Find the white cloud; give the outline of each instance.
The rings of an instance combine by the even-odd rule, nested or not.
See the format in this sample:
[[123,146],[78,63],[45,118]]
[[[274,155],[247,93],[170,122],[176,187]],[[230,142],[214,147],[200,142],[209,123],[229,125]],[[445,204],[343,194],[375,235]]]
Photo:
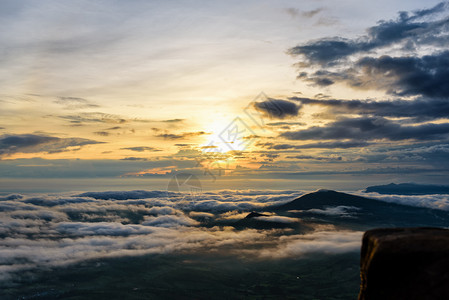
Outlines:
[[316,231],[308,234],[284,236],[279,239],[279,245],[275,249],[261,250],[260,255],[264,257],[281,257],[296,256],[311,253],[318,253],[335,254],[355,251],[359,251],[361,246],[361,240],[364,232],[360,231]]
[[148,213],[159,215],[173,215],[179,212],[171,207],[166,206],[164,207],[153,207],[147,211],[150,212]]
[[[209,251],[225,251],[234,255],[244,255],[247,248],[260,254],[254,245],[267,245],[273,248],[282,245],[287,246],[279,256],[295,253],[294,239],[301,240],[301,235],[290,239],[281,238],[284,234],[293,232],[285,230],[259,230],[253,229],[237,230],[232,227],[202,227],[198,220],[206,218],[232,221],[242,219],[255,208],[262,208],[293,199],[297,196],[288,192],[270,191],[210,192],[202,194],[193,202],[180,201],[176,198],[167,198],[160,193],[152,192],[132,191],[130,192],[105,192],[83,196],[77,195],[49,195],[41,194],[5,197],[0,202],[0,234],[4,237],[0,246],[0,280],[9,280],[17,272],[69,264],[93,258],[99,258],[140,255],[154,253],[169,253],[182,250]],[[289,223],[299,221],[293,218],[272,215],[264,218],[268,221]],[[325,238],[318,236],[308,236],[322,242]],[[347,247],[348,241],[343,239],[343,248]],[[126,199],[127,195],[134,199]],[[323,248],[316,247],[321,252]]]
[[200,224],[196,221],[186,216],[164,215],[156,217],[152,216],[145,217],[145,219],[143,223],[142,221],[142,225],[154,226],[163,227],[186,226],[192,226]]
[[215,217],[215,215],[210,213],[204,212],[199,212],[191,211],[193,212],[189,212],[189,216],[193,218],[208,218],[210,219]]
[[120,223],[110,222],[94,222],[90,223],[80,222],[61,222],[55,226],[55,230],[62,235],[77,236],[97,235],[98,236],[123,236],[143,234],[149,234],[153,232],[151,228],[144,226],[140,225],[128,224],[124,225]]
[[356,211],[360,210],[360,208],[352,206],[336,206],[334,207],[326,207],[323,209],[311,209],[303,211],[306,212],[320,214],[332,216],[343,216],[348,217],[346,216],[351,216],[355,213],[353,212]]

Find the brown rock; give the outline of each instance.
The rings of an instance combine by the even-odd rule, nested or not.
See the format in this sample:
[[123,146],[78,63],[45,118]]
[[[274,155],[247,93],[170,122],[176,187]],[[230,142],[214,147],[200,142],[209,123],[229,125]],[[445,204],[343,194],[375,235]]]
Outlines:
[[438,228],[389,228],[369,230],[364,234],[361,255],[361,285],[359,300],[386,300],[391,299],[398,300],[403,299],[412,300],[417,299],[421,300],[434,299],[449,299],[449,230]]

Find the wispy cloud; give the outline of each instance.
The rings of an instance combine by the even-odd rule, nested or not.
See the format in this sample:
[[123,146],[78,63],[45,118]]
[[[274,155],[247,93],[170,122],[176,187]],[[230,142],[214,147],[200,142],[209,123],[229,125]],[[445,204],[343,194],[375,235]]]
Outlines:
[[178,134],[172,133],[166,133],[155,135],[157,137],[171,140],[186,139],[186,138],[211,134],[203,131],[199,131],[197,132],[186,132]]
[[279,244],[275,249],[264,250],[259,254],[263,257],[287,257],[307,254],[310,253],[321,253],[334,254],[359,251],[361,244],[362,236],[364,232],[360,231],[332,231],[320,230],[309,234],[301,235],[295,235],[280,237]]
[[123,150],[128,150],[138,152],[142,152],[146,151],[153,152],[161,151],[162,150],[153,147],[143,146],[138,146],[134,147],[120,148]]
[[94,104],[87,100],[83,98],[77,97],[59,97],[58,99],[53,102],[62,105],[67,109],[71,110],[75,109],[92,108],[96,108],[100,106],[95,104]]
[[81,147],[86,145],[103,143],[102,142],[80,138],[62,138],[44,135],[28,134],[24,134],[20,135],[6,135],[0,136],[0,155],[9,155],[15,153],[34,153],[43,152],[52,153],[64,151],[70,151],[70,147]]

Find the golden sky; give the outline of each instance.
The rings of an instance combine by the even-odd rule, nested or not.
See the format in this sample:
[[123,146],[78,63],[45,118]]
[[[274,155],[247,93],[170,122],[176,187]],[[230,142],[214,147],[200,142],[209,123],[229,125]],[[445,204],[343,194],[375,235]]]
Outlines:
[[[331,1],[118,1],[1,1],[0,16],[2,20],[0,68],[0,164],[4,165],[0,177],[90,177],[149,176],[184,171],[205,175],[210,170],[216,176],[226,175],[289,179],[294,176],[385,176],[392,180],[442,181],[447,174],[442,169],[447,163],[447,119],[444,115],[448,93],[444,89],[444,71],[437,67],[445,64],[445,27],[437,27],[447,21],[447,6],[431,0],[423,7],[422,1],[342,1],[337,4]],[[104,172],[83,174],[80,161],[102,161]],[[68,162],[73,165],[64,172],[59,170]],[[416,177],[406,177],[413,171]]]

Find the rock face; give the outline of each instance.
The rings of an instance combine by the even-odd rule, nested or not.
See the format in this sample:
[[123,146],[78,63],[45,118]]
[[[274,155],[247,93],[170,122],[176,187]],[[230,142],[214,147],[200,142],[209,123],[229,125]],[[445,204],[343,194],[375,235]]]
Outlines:
[[444,299],[449,299],[449,230],[438,228],[390,228],[386,229],[376,229],[367,231],[364,236],[361,254],[361,285],[359,300],[367,300],[380,299],[385,300],[392,299],[396,300],[403,299],[411,300]]

